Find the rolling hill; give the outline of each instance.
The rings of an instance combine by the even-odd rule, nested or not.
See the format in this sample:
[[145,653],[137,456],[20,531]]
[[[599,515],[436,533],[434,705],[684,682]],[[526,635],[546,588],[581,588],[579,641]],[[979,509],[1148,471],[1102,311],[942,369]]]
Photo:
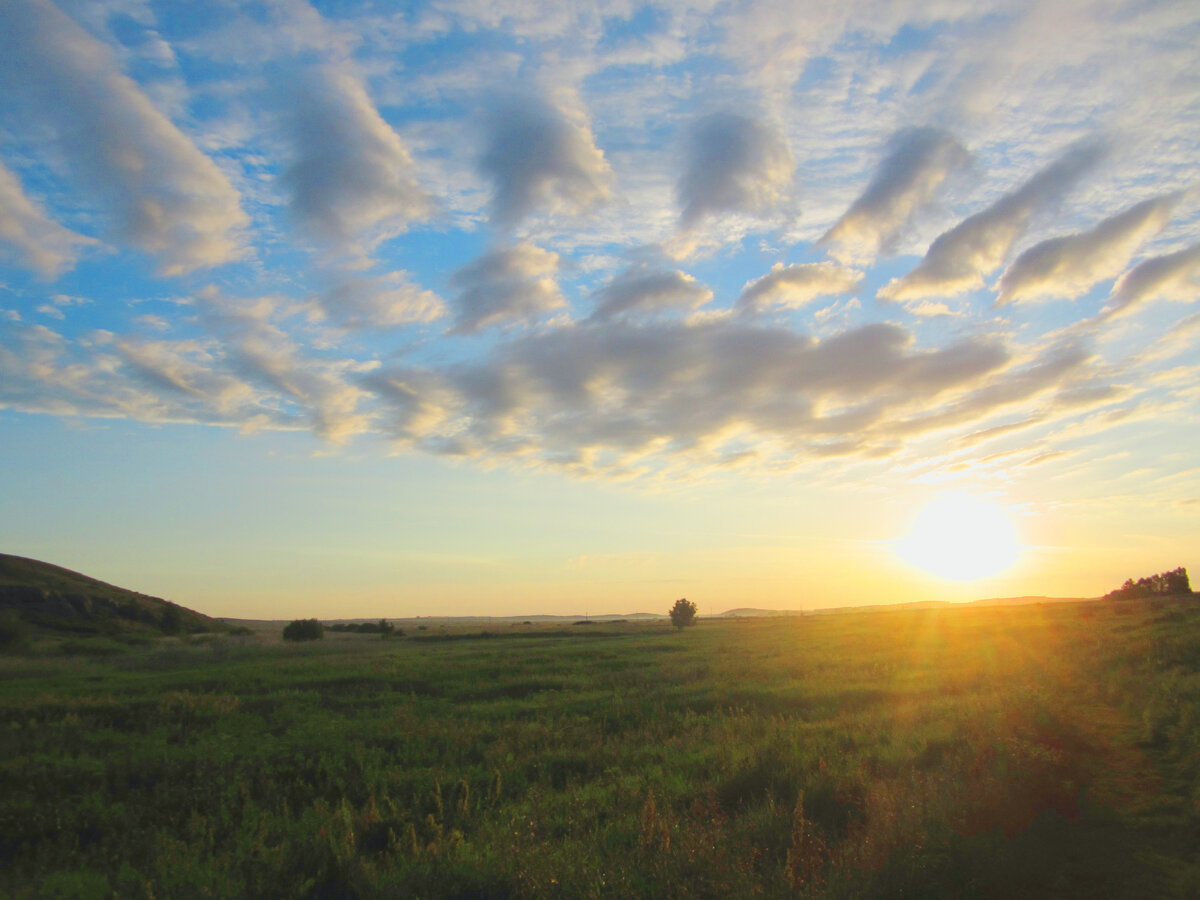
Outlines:
[[89,634],[140,631],[164,633],[187,633],[228,630],[228,626],[214,619],[164,600],[119,587],[49,563],[18,556],[0,554],[0,615],[15,615],[35,628],[62,633]]

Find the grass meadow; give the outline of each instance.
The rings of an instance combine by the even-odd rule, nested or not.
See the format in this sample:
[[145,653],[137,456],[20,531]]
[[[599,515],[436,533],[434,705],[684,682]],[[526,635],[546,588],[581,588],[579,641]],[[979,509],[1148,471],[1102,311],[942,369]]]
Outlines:
[[428,631],[389,641],[356,634],[299,646],[261,644],[250,638],[69,648],[0,659],[0,897],[56,898],[1049,897],[1200,897],[1200,601],[1164,600],[884,611],[755,620],[707,620],[679,633],[660,623]]

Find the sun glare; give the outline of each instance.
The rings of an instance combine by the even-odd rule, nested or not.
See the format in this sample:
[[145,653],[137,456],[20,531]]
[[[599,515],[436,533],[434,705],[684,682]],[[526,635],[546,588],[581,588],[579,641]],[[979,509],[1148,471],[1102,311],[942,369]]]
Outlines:
[[1020,548],[1014,527],[1005,512],[996,505],[964,493],[952,493],[937,497],[919,514],[910,533],[896,544],[897,551],[907,562],[939,578],[956,581],[971,581],[985,578],[1005,570],[1016,561]]

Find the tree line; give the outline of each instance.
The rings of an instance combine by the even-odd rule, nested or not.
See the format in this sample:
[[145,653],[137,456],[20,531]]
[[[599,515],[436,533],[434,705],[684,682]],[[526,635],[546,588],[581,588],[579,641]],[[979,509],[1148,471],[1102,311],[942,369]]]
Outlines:
[[1186,568],[1180,567],[1173,570],[1137,579],[1127,579],[1121,587],[1108,593],[1105,598],[1121,600],[1157,596],[1165,596],[1192,593]]

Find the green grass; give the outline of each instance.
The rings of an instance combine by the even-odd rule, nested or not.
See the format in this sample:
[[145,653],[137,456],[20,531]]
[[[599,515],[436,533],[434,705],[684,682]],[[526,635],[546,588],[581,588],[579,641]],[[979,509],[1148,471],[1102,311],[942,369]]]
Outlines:
[[992,609],[915,610],[769,620],[706,622],[679,634],[661,624],[447,633],[436,640],[329,640],[303,646],[259,646],[243,639],[120,648],[111,655],[0,657],[0,896],[25,897],[825,897],[1200,897],[1200,602],[1131,601]]

